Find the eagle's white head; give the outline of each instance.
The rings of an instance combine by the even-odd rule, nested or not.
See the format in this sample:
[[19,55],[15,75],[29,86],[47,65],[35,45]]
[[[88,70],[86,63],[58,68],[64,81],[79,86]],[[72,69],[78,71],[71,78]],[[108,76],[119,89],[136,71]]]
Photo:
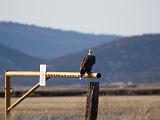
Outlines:
[[88,55],[94,55],[94,52],[91,48],[88,53]]

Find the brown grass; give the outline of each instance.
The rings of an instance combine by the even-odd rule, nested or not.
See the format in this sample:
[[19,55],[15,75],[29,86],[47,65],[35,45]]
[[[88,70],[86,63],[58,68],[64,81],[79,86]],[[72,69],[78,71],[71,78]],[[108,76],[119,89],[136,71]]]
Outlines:
[[114,97],[102,97],[100,102],[99,111],[99,120],[158,120],[160,117],[160,97],[158,96],[136,96],[120,97],[116,96]]
[[[86,98],[85,96],[81,97],[45,97],[27,98],[12,111],[12,117],[16,120],[20,119],[27,120],[36,120],[40,119],[55,120],[82,120],[84,119]],[[99,105],[98,120],[159,120],[160,116],[160,96],[111,96],[107,95],[109,96],[104,96],[99,98]],[[4,116],[4,99],[0,98],[0,116]],[[12,101],[13,101],[17,100],[14,97]]]

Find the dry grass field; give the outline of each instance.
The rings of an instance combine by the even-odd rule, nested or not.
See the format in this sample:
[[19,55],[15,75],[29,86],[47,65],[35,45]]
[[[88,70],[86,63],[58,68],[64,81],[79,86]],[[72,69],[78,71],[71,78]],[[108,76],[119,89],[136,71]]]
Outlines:
[[[86,97],[84,96],[82,97],[41,97],[27,98],[12,111],[12,118],[15,120],[84,120],[85,110]],[[99,105],[98,120],[160,120],[160,96],[104,96],[99,98]],[[0,120],[3,120],[4,116],[4,99],[0,97]],[[16,98],[13,98],[12,101],[16,101]]]

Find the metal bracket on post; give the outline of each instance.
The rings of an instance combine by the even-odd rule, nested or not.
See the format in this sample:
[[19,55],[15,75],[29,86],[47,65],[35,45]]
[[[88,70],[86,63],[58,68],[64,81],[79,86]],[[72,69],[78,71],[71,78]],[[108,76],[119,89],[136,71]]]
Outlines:
[[41,64],[40,67],[40,75],[39,82],[40,80],[39,84],[40,82],[40,86],[46,86],[46,64]]

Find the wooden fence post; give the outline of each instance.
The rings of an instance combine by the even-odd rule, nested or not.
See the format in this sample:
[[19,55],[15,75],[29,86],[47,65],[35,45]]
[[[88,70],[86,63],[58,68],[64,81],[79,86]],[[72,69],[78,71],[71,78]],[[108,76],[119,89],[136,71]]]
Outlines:
[[8,108],[10,105],[10,98],[11,100],[10,93],[10,77],[8,76],[6,76],[6,71],[5,74],[5,120],[11,120],[11,117],[10,110],[8,110]]
[[85,120],[95,120],[97,119],[98,107],[99,92],[99,82],[90,82],[88,86],[87,96],[86,107]]

